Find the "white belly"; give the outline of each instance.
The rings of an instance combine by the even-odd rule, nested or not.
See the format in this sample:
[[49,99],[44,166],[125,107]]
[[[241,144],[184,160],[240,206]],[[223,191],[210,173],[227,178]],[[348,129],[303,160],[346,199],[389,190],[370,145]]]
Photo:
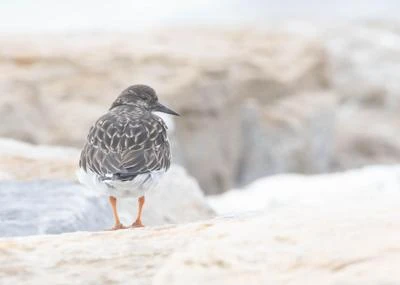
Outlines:
[[121,198],[124,197],[139,197],[144,196],[146,192],[156,187],[160,179],[165,172],[164,170],[153,172],[147,174],[143,174],[136,176],[133,180],[129,181],[107,180],[102,180],[98,175],[94,173],[89,170],[86,172],[82,169],[77,170],[77,176],[81,184],[82,184],[89,189],[99,194],[117,197]]

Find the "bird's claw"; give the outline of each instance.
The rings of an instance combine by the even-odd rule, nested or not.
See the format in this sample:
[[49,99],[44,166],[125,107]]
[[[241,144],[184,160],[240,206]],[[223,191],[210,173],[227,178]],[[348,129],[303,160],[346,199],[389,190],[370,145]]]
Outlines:
[[144,226],[141,221],[135,221],[131,226],[131,228],[137,228],[144,227]]
[[114,225],[111,229],[108,230],[111,231],[119,230],[123,229],[127,229],[127,227],[126,227],[122,224],[118,224]]

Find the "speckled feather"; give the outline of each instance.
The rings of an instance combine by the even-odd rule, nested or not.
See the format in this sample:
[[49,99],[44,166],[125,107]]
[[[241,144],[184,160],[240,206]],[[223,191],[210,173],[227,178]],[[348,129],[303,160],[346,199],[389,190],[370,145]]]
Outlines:
[[89,132],[86,143],[81,154],[80,163],[80,167],[85,171],[89,170],[98,175],[102,179],[116,179],[122,181],[134,179],[138,174],[145,174],[153,171],[168,170],[171,161],[170,148],[167,136],[167,127],[160,117],[134,106],[124,105],[113,107],[107,114],[99,118]]
[[97,193],[101,193],[116,197],[122,197],[127,196],[140,197],[156,186],[161,177],[169,168],[171,159],[170,148],[167,136],[167,127],[161,118],[151,112],[159,111],[174,115],[178,114],[159,103],[156,93],[151,87],[144,85],[132,85],[125,89],[116,99],[108,112],[97,120],[90,130],[80,158],[80,168],[77,174],[79,181],[88,188],[93,190]]

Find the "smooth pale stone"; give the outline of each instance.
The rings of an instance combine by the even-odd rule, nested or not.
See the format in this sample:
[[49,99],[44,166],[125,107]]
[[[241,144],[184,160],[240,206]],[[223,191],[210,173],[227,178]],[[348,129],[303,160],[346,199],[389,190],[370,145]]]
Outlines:
[[[111,209],[108,203],[108,197],[87,189],[75,182],[52,180],[38,180],[27,182],[5,181],[0,182],[0,236],[19,236],[43,234],[51,234],[78,231],[96,231],[111,228],[114,222]],[[157,225],[189,222],[214,217],[214,212],[207,203],[203,194],[196,181],[181,167],[174,165],[161,180],[160,184],[146,195],[146,201],[143,211],[143,224],[148,225]],[[137,199],[118,199],[118,209],[122,222],[129,226],[135,219],[137,212]]]

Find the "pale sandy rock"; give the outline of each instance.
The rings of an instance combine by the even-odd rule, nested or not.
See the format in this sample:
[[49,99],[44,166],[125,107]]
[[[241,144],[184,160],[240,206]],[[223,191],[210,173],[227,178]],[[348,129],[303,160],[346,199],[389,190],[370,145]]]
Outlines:
[[[343,284],[400,284],[398,266],[400,259],[400,209],[400,167],[378,167],[345,173],[312,177],[288,176],[262,179],[246,190],[239,192],[243,199],[249,191],[249,200],[241,199],[235,200],[236,212],[226,217],[182,225],[172,225],[114,232],[77,233],[48,236],[0,239],[0,279],[7,284],[42,284],[50,280],[55,284],[70,284],[72,279],[77,284],[152,284],[156,285],[189,284]],[[254,202],[254,212],[246,214],[250,201]],[[257,200],[267,201],[264,206],[258,207]],[[228,201],[225,194],[221,199]]]
[[177,135],[179,138],[179,145],[182,159],[181,163],[187,168],[190,173],[197,178],[201,186],[208,194],[217,193],[227,189],[232,188],[235,183],[237,170],[239,162],[241,142],[241,118],[238,111],[239,107],[230,105],[227,109],[211,115],[187,116],[183,117],[181,121],[177,121]]
[[7,176],[0,176],[0,180],[6,179],[11,177],[20,180],[54,179],[60,179],[75,180],[75,172],[78,166],[79,158],[79,152],[77,149],[66,147],[44,146],[45,145],[38,146],[18,141],[12,139],[0,138],[0,172],[7,173]]
[[400,84],[396,75],[398,71],[398,67],[400,63],[400,32],[398,23],[392,22],[377,21],[371,22],[367,23],[356,23],[345,25],[339,28],[328,30],[325,36],[327,51],[331,60],[331,86],[349,103],[375,107],[387,110],[396,111],[400,105]]
[[[0,90],[5,96],[0,97],[4,115],[9,122],[18,122],[22,125],[10,124],[2,131],[2,135],[23,137],[37,143],[63,143],[77,146],[81,144],[91,123],[108,107],[119,92],[128,85],[140,82],[152,85],[159,91],[159,95],[184,114],[195,115],[200,111],[208,113],[220,110],[228,103],[247,96],[263,98],[264,102],[267,98],[283,94],[294,89],[314,89],[326,84],[324,71],[325,65],[323,50],[316,40],[301,36],[244,30],[231,31],[202,29],[193,30],[168,30],[145,34],[65,35],[50,37],[43,36],[7,37],[1,39],[2,47],[0,51],[0,70],[4,71],[0,79]],[[32,132],[31,125],[36,125],[35,133]],[[279,49],[284,44],[287,49]]]
[[321,208],[335,210],[348,209],[352,210],[373,208],[375,204],[381,205],[386,203],[395,205],[400,203],[400,165],[393,166],[372,166],[340,173],[305,176],[296,174],[284,174],[260,179],[239,190],[232,190],[223,194],[208,197],[208,201],[218,214],[235,214],[256,211],[263,211],[272,212],[276,210],[289,210],[294,207],[314,208],[316,212]]
[[314,36],[298,35],[288,32],[254,31],[247,29],[227,30],[219,29],[173,29],[144,34],[87,34],[75,35],[7,37],[0,39],[0,94],[0,115],[8,124],[0,127],[0,135],[13,137],[43,144],[61,144],[81,147],[91,124],[104,112],[122,89],[133,83],[144,83],[155,87],[161,98],[184,116],[177,120],[176,136],[172,138],[176,161],[184,165],[198,180],[207,193],[216,193],[230,188],[236,184],[235,177],[238,169],[241,145],[241,109],[247,98],[254,98],[262,104],[267,104],[278,98],[306,90],[318,90],[327,86],[328,80],[326,72],[327,64],[325,52],[318,38]]
[[[174,121],[176,128],[171,135],[175,162],[185,166],[189,173],[197,178],[206,193],[217,193],[249,182],[266,174],[285,172],[310,173],[345,169],[373,163],[388,163],[400,161],[398,141],[393,134],[397,128],[396,112],[399,106],[400,87],[396,75],[400,39],[397,24],[385,22],[353,23],[334,29],[319,28],[296,25],[288,29],[257,31],[245,29],[230,30],[216,29],[186,29],[162,30],[144,34],[92,34],[47,36],[3,37],[0,42],[0,115],[7,124],[0,125],[0,134],[37,143],[60,144],[81,147],[91,124],[106,110],[119,92],[128,85],[139,82],[154,85],[163,101],[184,115]],[[298,102],[296,109],[310,119],[298,120],[296,114],[286,113],[288,102]],[[336,104],[322,103],[317,93],[329,93],[336,97]],[[245,145],[250,145],[259,150],[246,157]],[[317,98],[303,102],[304,93]],[[292,120],[303,124],[293,129]],[[255,108],[246,107],[249,100],[254,102]],[[316,106],[320,106],[328,113],[324,114]],[[331,120],[337,118],[334,129]],[[260,115],[270,110],[270,115]],[[376,113],[367,118],[369,112]],[[259,143],[254,141],[260,135]]]
[[343,110],[338,116],[336,127],[336,135],[334,139],[335,149],[333,168],[337,170],[341,169],[352,168],[368,165],[372,162],[382,164],[396,164],[400,162],[400,134],[398,130],[400,129],[400,118],[398,114],[393,112],[386,112],[373,108],[369,108],[349,107],[347,111]]
[[[201,186],[208,194],[217,193],[232,187],[249,177],[261,177],[267,173],[277,171],[263,168],[257,172],[250,173],[251,169],[242,165],[241,159],[247,152],[246,146],[253,143],[247,135],[247,126],[242,126],[246,115],[243,110],[247,101],[251,99],[262,108],[291,95],[296,95],[304,90],[319,90],[325,88],[327,84],[326,75],[326,60],[324,52],[317,39],[286,34],[264,33],[252,33],[236,35],[235,56],[230,58],[216,67],[206,61],[202,65],[214,70],[192,79],[180,87],[180,92],[173,93],[167,97],[184,116],[176,121],[177,139],[180,143],[182,162],[188,170],[192,174],[198,179]],[[267,145],[259,144],[261,151],[268,152]],[[282,44],[286,49],[279,49]],[[219,60],[226,58],[222,56]]]
[[398,23],[379,21],[374,22],[353,24],[327,31],[325,37],[327,50],[331,64],[331,86],[340,96],[341,105],[338,111],[338,120],[335,134],[335,162],[332,169],[346,169],[376,163],[398,163],[400,159],[400,141],[397,135],[400,123],[398,115],[398,110],[400,106],[400,84],[397,76],[400,62],[400,32]]
[[287,172],[314,173],[326,172],[330,170],[332,162],[334,147],[334,138],[337,104],[336,95],[330,92],[310,92],[293,95],[264,106],[259,106],[255,100],[247,105],[244,115],[241,155],[236,180],[238,185],[247,184],[260,177],[273,174]]
[[8,180],[12,180],[16,178],[11,174],[7,172],[3,171],[1,171],[0,174],[0,179],[1,181]]
[[[114,221],[107,197],[87,189],[75,182],[55,180],[37,180],[26,182],[14,181],[9,178],[5,181],[0,182],[0,204],[3,205],[0,211],[0,218],[3,222],[0,231],[0,236],[21,236],[43,234],[50,234],[70,232],[81,230],[104,230],[112,227]],[[162,225],[168,223],[182,223],[195,221],[213,217],[214,212],[207,203],[203,194],[196,181],[188,175],[183,168],[174,165],[162,180],[159,186],[146,195],[146,201],[143,214],[143,221],[145,225]],[[137,211],[137,199],[118,199],[118,208],[121,220],[126,225],[132,224],[136,217]]]
[[397,284],[400,280],[397,265],[400,261],[399,247],[397,242],[400,237],[398,230],[400,225],[398,221],[399,216],[393,208],[389,211],[383,207],[375,207],[371,216],[351,211],[341,211],[339,216],[322,210],[318,212],[318,218],[314,211],[302,208],[291,211],[273,213],[260,218],[246,219],[238,219],[220,224],[212,224],[209,230],[205,231],[185,248],[174,253],[165,263],[157,273],[152,284],[158,285],[171,284],[238,284],[345,284]]
[[[47,146],[41,145],[37,146],[9,139],[0,139],[0,180],[6,182],[0,182],[0,191],[8,195],[2,195],[2,204],[12,207],[0,210],[0,219],[7,220],[7,225],[0,230],[0,235],[21,235],[66,232],[80,230],[97,230],[111,227],[113,221],[107,197],[88,190],[78,184],[76,174],[79,158],[79,151],[75,148]],[[172,165],[158,187],[147,195],[147,199],[143,217],[144,223],[148,225],[161,225],[167,223],[182,223],[213,217],[215,212],[207,205],[203,193],[196,180],[189,175],[183,168],[177,165]],[[119,201],[119,208],[122,221],[126,224],[131,224],[135,218],[137,211],[137,199],[124,199]],[[40,217],[44,215],[52,218],[49,223]],[[66,197],[62,204],[57,203],[62,195]],[[99,213],[95,214],[97,206]],[[35,207],[29,207],[32,203]]]
[[2,206],[0,212],[0,218],[1,222],[0,233],[0,237],[22,236],[44,234],[57,234],[61,233],[85,230],[103,230],[111,227],[113,220],[111,212],[107,199],[101,199],[93,195],[78,184],[64,181],[50,180],[40,180],[27,182],[7,181],[0,182],[0,203]]

